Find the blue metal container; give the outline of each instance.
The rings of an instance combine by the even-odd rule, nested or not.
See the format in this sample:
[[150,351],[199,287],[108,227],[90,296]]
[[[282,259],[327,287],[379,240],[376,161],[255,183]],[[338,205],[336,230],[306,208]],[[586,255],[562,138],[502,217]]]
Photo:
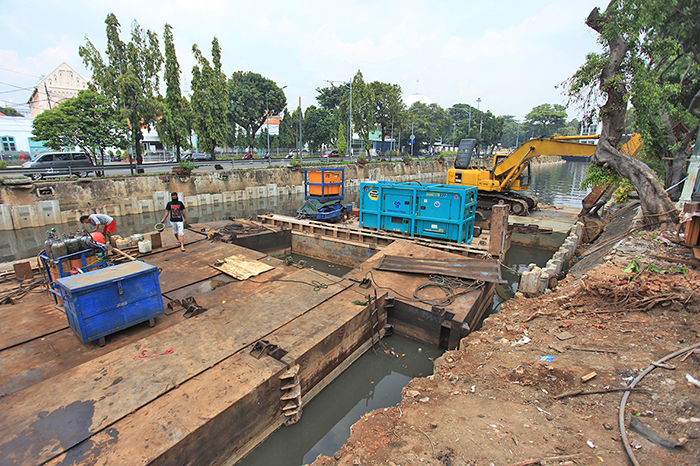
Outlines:
[[134,261],[116,266],[59,279],[55,282],[60,290],[66,315],[70,326],[83,343],[99,339],[102,346],[105,336],[145,321],[154,324],[154,317],[164,312],[158,277],[160,269],[140,261]]
[[446,185],[388,182],[361,183],[360,198],[360,227],[397,232],[411,236],[439,238],[460,243],[472,243],[477,199],[477,187],[459,187]]

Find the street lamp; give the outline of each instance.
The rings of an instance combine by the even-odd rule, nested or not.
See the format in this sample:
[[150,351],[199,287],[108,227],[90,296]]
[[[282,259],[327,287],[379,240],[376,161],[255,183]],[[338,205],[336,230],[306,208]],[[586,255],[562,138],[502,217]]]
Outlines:
[[[483,121],[483,114],[481,114],[480,125],[480,137],[482,133]],[[483,100],[480,98],[481,97],[477,98],[477,110],[479,110],[480,104],[480,102]]]
[[[270,117],[269,110],[269,105],[268,96],[270,91],[268,90],[266,93],[266,112],[267,134],[267,152],[268,164],[269,164],[271,160],[270,151],[270,144],[269,121]],[[286,88],[287,87],[286,85],[281,88],[278,90],[282,90]]]

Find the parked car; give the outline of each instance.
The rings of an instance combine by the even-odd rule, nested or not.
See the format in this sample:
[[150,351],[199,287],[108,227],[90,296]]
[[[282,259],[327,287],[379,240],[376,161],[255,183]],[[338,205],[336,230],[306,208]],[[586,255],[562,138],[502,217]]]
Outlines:
[[330,149],[332,150],[327,150],[320,155],[321,158],[335,157],[339,157],[339,151],[336,149]]
[[46,152],[38,155],[30,161],[23,164],[22,167],[32,169],[40,169],[42,172],[26,173],[24,175],[35,180],[39,180],[45,177],[62,176],[73,174],[79,177],[85,177],[89,176],[90,172],[95,172],[95,167],[89,156],[83,152]]
[[187,154],[181,158],[182,160],[189,161],[211,161],[212,159],[211,155],[210,154],[195,152],[196,153]]

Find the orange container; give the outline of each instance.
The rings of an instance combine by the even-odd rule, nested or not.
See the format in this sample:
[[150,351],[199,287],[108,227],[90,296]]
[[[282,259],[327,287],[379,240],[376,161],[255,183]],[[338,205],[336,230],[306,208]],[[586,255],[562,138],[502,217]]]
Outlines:
[[315,184],[324,184],[321,186],[313,185],[309,185],[308,190],[309,194],[315,196],[328,196],[341,194],[343,178],[343,175],[341,171],[332,171],[327,170],[323,171],[312,171],[308,173],[308,182]]

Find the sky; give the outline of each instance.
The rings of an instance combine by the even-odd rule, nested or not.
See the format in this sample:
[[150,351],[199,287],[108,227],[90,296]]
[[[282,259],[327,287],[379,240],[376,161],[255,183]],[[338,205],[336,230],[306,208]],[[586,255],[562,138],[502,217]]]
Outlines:
[[[26,104],[37,81],[65,61],[88,80],[91,76],[78,54],[78,47],[89,39],[102,54],[106,50],[105,17],[114,12],[122,27],[121,40],[129,40],[132,21],[158,34],[162,51],[163,26],[167,23],[172,26],[184,94],[189,90],[194,60],[191,49],[194,43],[210,59],[212,38],[217,37],[221,46],[223,69],[229,78],[236,71],[253,71],[275,81],[286,93],[289,108],[315,106],[316,88],[329,86],[328,81],[350,81],[359,69],[366,82],[378,81],[400,85],[404,96],[422,95],[446,109],[460,102],[500,115],[512,115],[520,121],[532,108],[543,103],[567,105],[567,99],[556,87],[572,75],[583,62],[587,53],[599,51],[595,32],[585,25],[585,19],[594,7],[606,8],[604,2],[589,0],[342,0],[266,1],[218,0],[124,0],[116,1],[97,0],[0,0],[0,106]],[[578,109],[569,107],[568,118],[578,117]]]

